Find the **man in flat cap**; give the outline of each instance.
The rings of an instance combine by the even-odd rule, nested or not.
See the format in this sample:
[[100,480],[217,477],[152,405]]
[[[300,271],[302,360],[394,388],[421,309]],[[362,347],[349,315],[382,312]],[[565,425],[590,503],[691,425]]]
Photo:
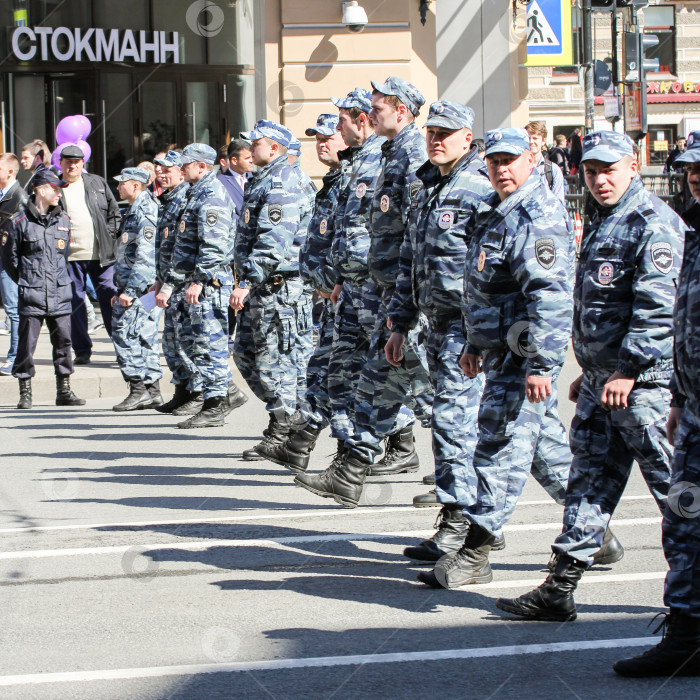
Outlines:
[[576,414],[571,425],[570,442],[573,459],[568,482],[562,532],[551,547],[557,559],[553,570],[541,586],[515,599],[498,599],[497,606],[507,612],[531,619],[567,621],[577,618],[573,592],[601,542],[636,460],[662,514],[666,508],[671,472],[671,446],[664,430],[670,407],[673,339],[673,311],[686,226],[670,208],[643,187],[631,138],[615,131],[597,131],[584,136],[581,162],[593,202],[591,223],[584,230],[574,292],[573,347],[583,374],[570,386],[569,397],[576,402]]
[[35,171],[33,193],[25,204],[21,204],[11,218],[3,220],[0,224],[0,238],[3,267],[19,288],[19,341],[12,373],[19,381],[20,400],[17,409],[30,409],[32,405],[31,379],[35,374],[33,355],[44,320],[50,332],[57,388],[56,406],[77,406],[85,404],[85,400],[75,396],[70,387],[69,376],[74,372],[71,350],[71,282],[67,265],[70,243],[71,221],[59,204],[61,191],[68,185],[42,164]]
[[155,249],[158,206],[148,188],[150,174],[147,170],[137,167],[124,168],[116,178],[119,196],[130,205],[122,217],[119,232],[117,260],[114,266],[114,282],[117,292],[112,301],[112,338],[119,367],[125,380],[129,385],[129,394],[123,401],[112,407],[114,411],[120,412],[160,407],[163,403],[159,388],[159,381],[162,376],[160,364],[158,337],[158,322],[160,314],[157,308],[144,308],[140,299],[151,287],[155,280]]

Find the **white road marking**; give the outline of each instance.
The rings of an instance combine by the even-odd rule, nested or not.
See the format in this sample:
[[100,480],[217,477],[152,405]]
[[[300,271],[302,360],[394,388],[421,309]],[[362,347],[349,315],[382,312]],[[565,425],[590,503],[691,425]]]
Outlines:
[[[203,524],[225,522],[243,522],[265,520],[287,520],[291,519],[324,518],[331,514],[335,517],[339,515],[347,516],[352,515],[365,515],[394,512],[413,512],[414,508],[410,504],[405,506],[360,508],[356,509],[341,509],[337,508],[317,509],[310,511],[291,511],[282,509],[271,512],[222,517],[125,522],[97,523],[69,525],[0,528],[0,534],[81,530],[124,527],[146,527],[166,525],[180,525]],[[559,506],[556,502],[551,499],[524,501],[518,503],[518,507],[529,506]],[[622,496],[621,501],[652,500],[652,495],[639,495],[637,496]]]
[[659,640],[654,637],[607,639],[540,644],[410,652],[283,659],[221,663],[195,664],[71,672],[46,673],[0,676],[0,687],[13,686],[137,679],[173,676],[189,676],[203,674],[271,671],[358,665],[456,660],[566,652],[580,652],[586,650],[617,649],[655,645]]

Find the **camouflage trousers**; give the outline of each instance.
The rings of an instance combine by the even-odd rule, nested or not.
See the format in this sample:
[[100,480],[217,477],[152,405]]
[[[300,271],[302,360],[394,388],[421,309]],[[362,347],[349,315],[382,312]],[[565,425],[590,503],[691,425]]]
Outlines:
[[147,384],[152,384],[162,377],[158,336],[158,323],[161,309],[146,310],[138,299],[134,299],[131,305],[127,307],[121,306],[117,300],[112,309],[112,338],[119,367],[126,381],[143,381]]
[[248,302],[239,316],[234,347],[234,359],[239,370],[254,394],[265,403],[267,411],[273,413],[281,420],[292,417],[297,407],[298,376],[297,361],[297,321],[299,301],[302,295],[302,284],[299,278],[286,280],[278,285],[264,284],[252,289],[248,297]]
[[186,328],[178,324],[178,313],[177,308],[179,304],[184,304],[184,291],[174,293],[171,297],[168,304],[163,313],[164,322],[161,341],[163,353],[167,364],[172,374],[172,384],[189,384],[188,388],[192,391],[201,391],[201,379],[191,359],[182,352],[182,343],[180,335],[184,331],[191,332],[188,321]]
[[[188,304],[184,298],[184,291],[177,307],[178,314],[177,321],[181,352],[186,357],[190,357],[196,369],[197,376],[201,381],[201,390],[204,399],[227,395],[230,372],[228,365],[228,305],[231,292],[231,285],[215,286],[207,283],[199,299],[199,304]],[[194,389],[195,381],[193,377],[188,388]]]
[[388,316],[386,304],[389,300],[389,294],[385,293],[374,328],[366,360],[363,364],[355,395],[355,425],[354,435],[346,441],[346,446],[365,461],[372,462],[382,451],[381,444],[383,439],[394,432],[403,406],[407,405],[426,427],[430,425],[433,399],[425,348],[427,321],[422,314],[416,327],[406,336],[403,348],[404,357],[400,367],[391,366],[386,359],[384,348],[391,333],[386,324]]
[[307,388],[307,367],[314,352],[313,331],[313,291],[306,286],[297,305],[296,360],[295,361],[297,370],[297,406],[301,405],[305,399]]
[[530,472],[556,502],[562,502],[566,489],[571,456],[565,432],[558,415],[557,404],[556,376],[552,377],[552,394],[545,402],[530,403],[525,396],[526,360],[509,352],[490,351],[484,353],[482,360],[485,376],[485,383],[479,410],[478,425],[479,435],[474,454],[473,465],[477,483],[475,501],[463,510],[468,519],[497,536],[502,535],[502,527],[511,517]]
[[474,502],[476,489],[476,478],[473,466],[473,457],[478,435],[477,425],[480,400],[484,382],[483,373],[468,379],[458,364],[466,342],[462,326],[462,320],[460,316],[452,322],[443,326],[431,320],[426,346],[426,352],[431,384],[434,396],[432,408],[432,445],[435,462],[436,488],[438,499],[441,503],[467,505]]
[[633,462],[637,461],[649,489],[662,513],[665,509],[671,474],[672,449],[666,437],[665,426],[670,406],[670,390],[657,382],[653,387],[635,386],[628,398],[628,409],[609,411],[602,408],[600,398],[606,378],[585,377],[581,385],[570,432],[570,442],[573,458],[566,496],[562,533],[556,539],[552,547],[555,552],[562,552],[580,561],[589,561],[602,544],[604,534],[629,478]]
[[[331,404],[331,420],[334,436],[342,440],[350,439],[354,432],[356,387],[370,347],[370,342],[381,306],[380,292],[369,276],[362,282],[345,280],[336,308],[332,353],[329,363],[328,382],[328,391]],[[412,412],[404,406],[398,412],[391,433],[413,424],[415,420]]]
[[696,617],[700,616],[700,516],[700,448],[700,406],[687,404],[683,411],[675,442],[673,474],[662,526],[664,552],[669,566],[665,582],[664,601],[667,606]]

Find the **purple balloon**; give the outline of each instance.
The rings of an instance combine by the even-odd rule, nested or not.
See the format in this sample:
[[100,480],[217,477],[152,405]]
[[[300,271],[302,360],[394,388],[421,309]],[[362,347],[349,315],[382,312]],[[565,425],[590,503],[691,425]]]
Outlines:
[[60,144],[53,152],[51,158],[51,165],[55,168],[60,172],[62,172],[60,166],[60,154],[62,150],[66,144]]
[[86,137],[89,132],[85,134],[85,125],[83,121],[84,117],[81,115],[74,115],[63,118],[57,125],[55,134],[57,143],[61,144],[70,142],[74,143]]
[[91,155],[91,148],[86,141],[81,139],[77,141],[76,145],[81,149],[84,155],[84,161],[86,164]]
[[83,133],[80,139],[85,140],[89,135],[91,133],[92,127],[90,120],[86,116],[82,115],[76,115],[78,120],[81,124],[83,129]]

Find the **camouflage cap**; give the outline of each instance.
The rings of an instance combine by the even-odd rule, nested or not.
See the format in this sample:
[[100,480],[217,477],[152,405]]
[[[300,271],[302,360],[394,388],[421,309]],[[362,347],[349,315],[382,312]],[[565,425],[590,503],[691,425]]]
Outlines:
[[114,180],[121,182],[132,180],[140,182],[144,184],[148,184],[150,177],[149,172],[143,168],[135,167],[131,167],[127,168],[124,168],[118,176],[114,176]]
[[288,155],[299,157],[301,156],[301,143],[297,138],[293,138],[290,142],[288,147],[287,154]]
[[453,130],[457,130],[463,128],[472,129],[475,114],[473,110],[469,107],[459,103],[448,101],[439,101],[431,104],[426,127],[430,126]]
[[516,127],[508,127],[504,128],[487,131],[484,137],[485,145],[485,153],[486,157],[496,153],[507,153],[519,156],[530,148],[529,141],[529,136],[527,132],[524,128]]
[[212,165],[216,162],[217,156],[216,150],[207,144],[199,143],[192,143],[185,147],[180,157],[181,165],[183,165],[194,162],[203,162],[207,164]]
[[596,160],[608,163],[614,163],[626,156],[634,157],[634,146],[630,137],[625,134],[610,130],[601,130],[586,134],[583,138],[582,143],[582,153],[581,162],[589,160]]
[[154,159],[154,163],[167,168],[174,166],[181,166],[181,154],[175,151],[169,150],[163,158]]
[[417,115],[421,106],[425,103],[425,99],[418,89],[413,85],[407,81],[396,76],[390,76],[384,83],[375,81],[371,81],[373,88],[377,91],[385,95],[391,95],[395,96],[411,111],[413,115]]
[[258,120],[250,132],[241,132],[240,136],[246,140],[253,141],[265,137],[272,139],[284,147],[288,148],[294,137],[288,128],[276,122],[267,120]]
[[674,163],[692,163],[700,161],[700,131],[693,131],[686,137],[686,150],[675,159]]
[[336,132],[339,119],[337,115],[323,113],[318,116],[316,126],[305,129],[305,136],[314,136],[317,134],[324,136],[331,136]]
[[331,97],[331,100],[334,105],[340,109],[347,109],[356,108],[366,113],[370,112],[372,107],[371,102],[371,94],[368,90],[358,87],[348,93],[347,97],[341,98]]

